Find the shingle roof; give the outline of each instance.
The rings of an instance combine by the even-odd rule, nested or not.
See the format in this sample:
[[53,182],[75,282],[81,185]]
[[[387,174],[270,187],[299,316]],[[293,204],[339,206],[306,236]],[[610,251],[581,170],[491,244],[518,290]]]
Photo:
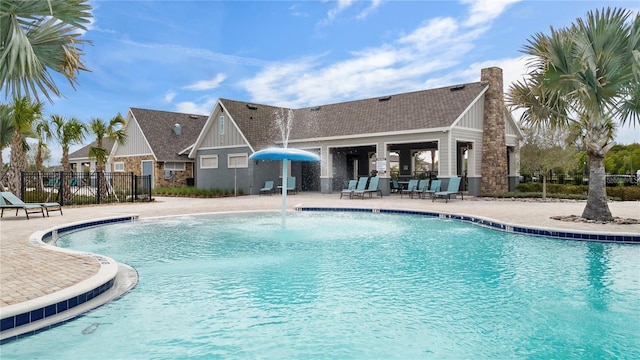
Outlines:
[[[80,159],[89,157],[89,151],[91,147],[97,147],[97,139],[91,143],[69,154],[69,159]],[[114,141],[104,137],[103,142],[103,146],[107,151],[111,151],[114,145]]]
[[[134,108],[129,109],[138,123],[154,153],[156,157],[159,161],[189,161],[187,155],[178,155],[179,152],[192,145],[196,140],[206,121],[209,116],[187,114],[163,111]],[[175,124],[180,124],[181,130],[181,135],[176,135],[173,130]]]
[[[474,82],[460,85],[346,102],[304,108],[294,110],[294,119],[289,139],[294,140],[345,136],[449,127],[482,92],[488,85],[481,82]],[[249,142],[258,150],[281,140],[280,130],[275,121],[274,111],[278,109],[277,107],[225,99],[220,99]]]

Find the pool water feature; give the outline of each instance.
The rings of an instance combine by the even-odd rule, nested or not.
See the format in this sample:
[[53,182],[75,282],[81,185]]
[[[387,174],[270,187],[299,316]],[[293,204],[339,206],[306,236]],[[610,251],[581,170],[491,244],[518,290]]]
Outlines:
[[500,232],[460,222],[427,217],[389,214],[290,212],[286,230],[280,226],[278,213],[262,212],[161,218],[88,229],[66,235],[57,240],[59,246],[106,255],[137,268],[140,277],[138,286],[128,294],[77,319],[38,334],[0,346],[2,359],[62,358],[66,359],[161,358],[405,358],[640,358],[640,247],[634,245],[565,241]]

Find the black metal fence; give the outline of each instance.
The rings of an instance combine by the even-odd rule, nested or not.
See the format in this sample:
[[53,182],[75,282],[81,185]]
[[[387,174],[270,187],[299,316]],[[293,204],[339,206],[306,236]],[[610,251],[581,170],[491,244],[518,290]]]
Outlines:
[[122,202],[151,201],[151,176],[139,176],[132,173],[90,172],[21,172],[21,190],[23,202],[57,202],[64,205],[99,204],[107,203]]
[[[579,174],[560,174],[548,173],[546,179],[547,183],[555,184],[574,185],[588,185],[589,181],[589,177]],[[606,175],[606,186],[612,187],[619,186],[635,186],[639,184],[636,175]],[[534,174],[521,172],[520,183],[535,182],[542,182],[542,177],[540,173]]]

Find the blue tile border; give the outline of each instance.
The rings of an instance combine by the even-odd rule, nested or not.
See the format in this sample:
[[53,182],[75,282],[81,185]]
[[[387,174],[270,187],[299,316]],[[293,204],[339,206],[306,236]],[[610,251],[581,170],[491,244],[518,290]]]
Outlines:
[[506,224],[491,220],[467,216],[452,214],[411,210],[382,209],[360,208],[350,208],[296,207],[295,210],[300,211],[346,212],[363,212],[410,215],[422,216],[453,220],[461,221],[496,230],[510,233],[569,240],[619,243],[640,244],[640,234],[636,235],[627,233],[618,234],[606,233],[584,232],[569,230],[547,229],[533,228]]
[[[115,282],[115,277],[83,293],[58,302],[54,304],[49,304],[43,307],[29,310],[25,312],[4,318],[0,319],[0,333],[9,330],[40,321],[52,316],[66,312],[95,298],[105,292],[111,289]],[[77,223],[48,230],[44,232],[40,238],[33,238],[29,241],[34,245],[39,246],[46,246],[47,243],[57,240],[58,235],[92,227],[125,222],[129,222],[135,220],[138,216],[132,216],[127,216]],[[47,326],[47,327],[4,339],[0,340],[0,344],[44,330],[55,325]],[[89,254],[95,259],[102,264],[108,264],[111,262],[107,258],[94,254]]]

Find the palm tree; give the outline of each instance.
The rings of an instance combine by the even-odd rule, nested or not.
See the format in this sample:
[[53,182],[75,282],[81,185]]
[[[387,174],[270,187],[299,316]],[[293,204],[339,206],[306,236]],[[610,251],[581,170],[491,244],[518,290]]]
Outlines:
[[[69,146],[76,144],[80,144],[84,139],[86,131],[87,133],[86,125],[75,118],[67,119],[59,115],[52,115],[50,119],[51,121],[52,130],[51,134],[58,142],[62,148],[62,157],[61,161],[64,173],[67,174],[71,173],[71,165],[69,159]],[[63,176],[62,186],[64,195],[62,201],[66,202],[71,201],[72,195],[70,192],[70,187],[69,176]]]
[[34,128],[34,132],[37,140],[35,160],[36,171],[38,172],[38,179],[37,184],[42,190],[43,186],[42,175],[44,158],[43,153],[48,150],[47,142],[51,140],[52,136],[48,120],[41,117],[35,124]]
[[9,113],[9,118],[10,126],[13,128],[11,141],[10,165],[6,176],[8,184],[9,190],[21,198],[21,173],[26,170],[26,153],[30,147],[26,141],[26,137],[34,137],[33,132],[33,123],[42,117],[43,102],[31,102],[27,97],[22,97],[14,100]]
[[[4,165],[2,155],[2,151],[6,148],[10,146],[13,133],[13,126],[10,117],[11,111],[11,107],[6,104],[0,104],[0,172],[2,172]],[[0,175],[0,179],[2,178]]]
[[89,23],[92,17],[89,0],[67,0],[63,1],[45,0],[32,1],[16,0],[1,0],[0,8],[0,91],[4,91],[6,95],[12,94],[14,98],[35,96],[36,100],[40,91],[51,101],[50,92],[59,97],[60,93],[48,69],[61,74],[75,87],[77,73],[82,70],[87,70],[81,60],[83,52],[79,45],[91,42],[78,38],[83,34],[77,30],[87,30],[85,25]]
[[522,50],[531,57],[529,72],[524,80],[514,83],[508,90],[507,101],[511,107],[525,109],[521,119],[525,125],[534,126],[566,127],[575,126],[581,131],[582,141],[586,148],[589,160],[589,188],[588,199],[582,217],[593,220],[610,221],[612,216],[607,203],[604,164],[604,155],[613,146],[617,119],[622,126],[640,124],[640,14],[631,19],[631,12],[623,9],[588,12],[586,19],[579,19],[570,27],[557,30],[551,27],[551,35],[537,33]]
[[96,147],[89,147],[89,158],[96,158],[96,173],[101,177],[100,182],[101,186],[100,193],[107,195],[107,182],[104,174],[105,164],[108,158],[109,152],[103,145],[103,140],[106,138],[122,145],[126,142],[127,134],[124,129],[125,121],[119,112],[117,115],[110,120],[108,124],[100,118],[93,118],[89,125],[90,132],[96,136]]
[[101,119],[97,118],[92,119],[89,125],[90,132],[96,136],[96,146],[89,149],[89,157],[96,159],[96,171],[104,171],[106,162],[108,157],[108,149],[104,148],[103,141],[106,138],[122,145],[126,142],[127,136],[124,126],[126,122],[119,112],[117,115],[110,120],[108,124]]

